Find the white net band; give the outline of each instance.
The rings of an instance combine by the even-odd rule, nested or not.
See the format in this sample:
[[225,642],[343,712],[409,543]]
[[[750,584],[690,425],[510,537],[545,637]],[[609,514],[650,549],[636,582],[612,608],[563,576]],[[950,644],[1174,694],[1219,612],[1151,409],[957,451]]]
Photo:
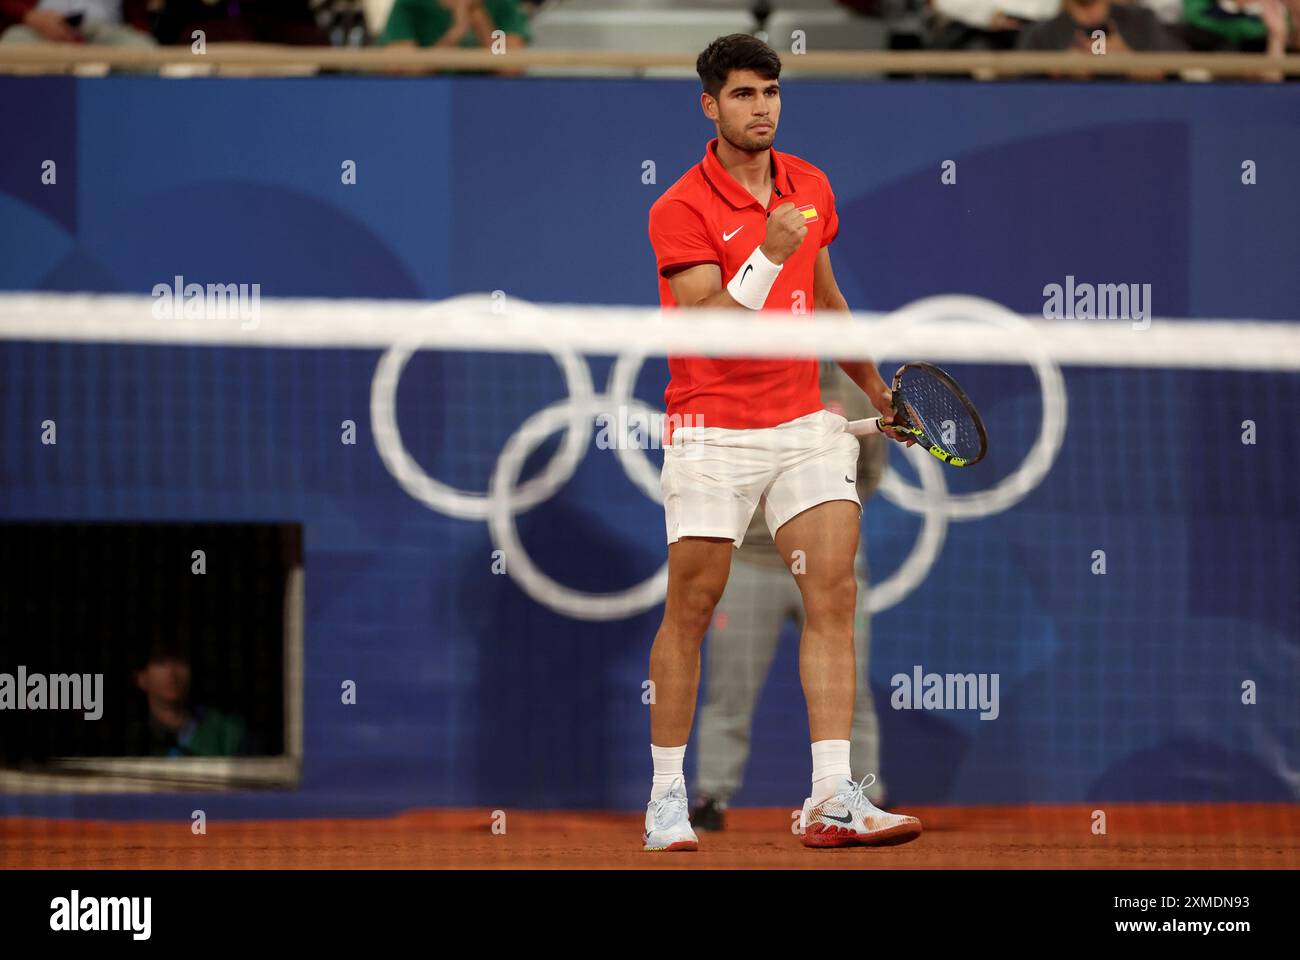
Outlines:
[[433,349],[541,353],[564,349],[599,355],[813,356],[922,358],[936,362],[1021,363],[1032,357],[1064,366],[1300,370],[1300,323],[1244,320],[1189,320],[1158,318],[1114,320],[1053,320],[1022,316],[983,298],[961,295],[927,297],[891,313],[818,314],[815,318],[752,314],[735,310],[695,310],[665,313],[656,308],[579,305],[541,305],[489,295],[467,295],[433,303],[403,301],[295,299],[219,296],[178,304],[169,314],[155,297],[140,295],[109,296],[34,293],[0,295],[0,340],[197,344],[281,347],[387,348],[396,344]]

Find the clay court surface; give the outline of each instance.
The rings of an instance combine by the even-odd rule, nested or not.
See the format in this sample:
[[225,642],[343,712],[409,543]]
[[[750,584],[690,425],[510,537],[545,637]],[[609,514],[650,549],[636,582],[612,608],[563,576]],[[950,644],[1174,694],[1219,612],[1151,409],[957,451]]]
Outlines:
[[491,810],[417,810],[386,819],[251,821],[209,821],[207,835],[192,835],[188,822],[104,822],[15,818],[0,820],[0,867],[11,869],[418,868],[690,868],[1037,869],[1137,868],[1300,869],[1300,805],[1186,805],[1107,804],[1107,836],[1092,834],[1092,806],[909,808],[925,825],[923,837],[902,847],[806,850],[790,832],[790,811],[776,808],[731,810],[726,832],[702,834],[699,852],[646,854],[639,849],[640,814],[506,811],[505,835],[493,835]]

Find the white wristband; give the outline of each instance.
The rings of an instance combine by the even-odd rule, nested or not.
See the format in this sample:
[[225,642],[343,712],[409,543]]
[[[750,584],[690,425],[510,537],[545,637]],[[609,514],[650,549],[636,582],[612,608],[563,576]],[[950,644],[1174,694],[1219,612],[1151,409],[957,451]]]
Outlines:
[[732,278],[726,287],[729,293],[736,302],[752,310],[761,310],[783,265],[773,264],[763,253],[759,245]]

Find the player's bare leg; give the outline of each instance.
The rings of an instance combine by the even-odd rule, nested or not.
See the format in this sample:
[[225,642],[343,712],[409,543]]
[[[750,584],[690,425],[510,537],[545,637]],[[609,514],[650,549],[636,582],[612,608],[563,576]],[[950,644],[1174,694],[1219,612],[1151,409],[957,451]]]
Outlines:
[[847,501],[828,501],[798,514],[779,529],[774,539],[783,558],[794,574],[805,605],[805,624],[800,647],[801,676],[808,712],[814,764],[812,795],[805,802],[800,821],[800,833],[806,846],[880,845],[905,842],[919,836],[922,827],[916,818],[879,811],[866,799],[864,791],[874,780],[874,772],[854,783],[848,763],[856,678],[853,631],[857,597],[853,565],[860,537],[858,504]]
[[802,512],[781,526],[774,540],[788,568],[792,569],[804,603],[805,623],[800,642],[800,673],[807,706],[812,742],[850,739],[855,692],[854,620],[857,588],[853,567],[859,544],[859,506],[854,501],[840,500],[821,503]]
[[669,545],[669,577],[664,617],[651,648],[649,677],[654,686],[654,697],[650,705],[652,743],[661,746],[684,745],[689,738],[696,704],[700,672],[700,648],[716,605],[726,585],[734,546],[730,539],[685,537]]
[[683,769],[685,747],[691,730],[699,686],[701,644],[729,575],[733,542],[726,538],[684,537],[669,545],[669,578],[664,616],[651,650],[649,676],[652,685],[651,714],[651,738],[655,772],[643,841],[647,850],[694,850],[697,842],[688,822]]

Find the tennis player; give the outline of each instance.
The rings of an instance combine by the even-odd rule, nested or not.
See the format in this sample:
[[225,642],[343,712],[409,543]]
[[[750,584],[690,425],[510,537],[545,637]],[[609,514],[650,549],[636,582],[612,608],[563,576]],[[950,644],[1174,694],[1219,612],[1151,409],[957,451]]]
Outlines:
[[[670,357],[662,475],[669,557],[669,580],[665,611],[650,657],[653,781],[643,837],[645,850],[696,850],[699,842],[689,822],[684,760],[696,705],[702,640],[729,576],[732,550],[741,545],[752,515],[759,506],[784,562],[795,575],[805,612],[799,662],[811,735],[812,783],[797,826],[805,846],[824,847],[905,842],[922,831],[918,819],[880,811],[866,798],[867,777],[855,782],[850,767],[850,741],[855,693],[854,620],[860,513],[856,482],[859,442],[846,431],[846,419],[823,408],[817,359]],[[828,248],[840,227],[826,174],[810,163],[772,149],[780,117],[780,59],[770,47],[749,35],[735,34],[714,40],[697,59],[703,113],[717,128],[702,160],[665,191],[649,211],[649,235],[657,259],[661,305],[812,314],[815,309],[848,310],[834,278]],[[871,361],[840,361],[840,365],[889,423],[891,392]]]

